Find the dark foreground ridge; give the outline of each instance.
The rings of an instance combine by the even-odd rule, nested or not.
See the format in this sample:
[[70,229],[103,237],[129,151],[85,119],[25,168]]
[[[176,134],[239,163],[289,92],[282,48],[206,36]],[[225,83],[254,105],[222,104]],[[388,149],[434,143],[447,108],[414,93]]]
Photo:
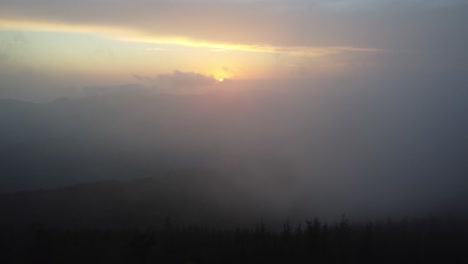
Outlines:
[[[0,263],[154,263],[412,263],[468,263],[468,223],[465,216],[451,217],[447,216],[364,222],[351,222],[344,217],[337,221],[329,222],[318,220],[306,221],[287,215],[291,221],[276,221],[263,213],[261,208],[252,203],[248,206],[246,202],[237,204],[227,199],[224,205],[212,197],[220,196],[215,189],[193,187],[198,185],[206,186],[205,181],[214,181],[210,178],[187,178],[182,176],[157,179],[144,179],[126,182],[108,181],[77,185],[60,189],[0,194]],[[192,179],[190,188],[181,188],[180,179]]]
[[468,263],[468,235],[466,224],[460,221],[412,220],[373,222],[365,224],[352,224],[344,219],[338,223],[330,225],[316,220],[293,226],[285,222],[282,229],[274,231],[265,225],[260,223],[253,228],[217,229],[193,227],[180,227],[167,220],[163,227],[147,229],[129,228],[116,229],[94,228],[77,228],[73,229],[51,228],[35,225],[20,231],[2,230],[0,237],[0,262],[5,264],[12,263],[235,263]]

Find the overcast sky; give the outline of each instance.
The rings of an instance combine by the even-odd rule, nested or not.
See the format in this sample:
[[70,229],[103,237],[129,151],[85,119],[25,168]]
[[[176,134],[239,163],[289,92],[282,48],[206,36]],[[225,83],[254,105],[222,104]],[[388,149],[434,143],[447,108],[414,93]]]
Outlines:
[[[141,83],[142,79],[134,76],[154,78],[160,74],[168,74],[176,71],[189,72],[219,79],[256,79],[339,78],[353,76],[387,76],[395,74],[462,76],[468,66],[468,56],[465,48],[468,44],[468,2],[459,0],[434,1],[410,0],[377,1],[361,0],[308,1],[300,0],[283,1],[241,0],[187,0],[155,1],[145,0],[49,1],[5,0],[0,3],[0,88],[2,97],[47,98],[73,94],[72,89],[86,86],[115,85],[126,83]],[[33,84],[37,90],[30,91]]]

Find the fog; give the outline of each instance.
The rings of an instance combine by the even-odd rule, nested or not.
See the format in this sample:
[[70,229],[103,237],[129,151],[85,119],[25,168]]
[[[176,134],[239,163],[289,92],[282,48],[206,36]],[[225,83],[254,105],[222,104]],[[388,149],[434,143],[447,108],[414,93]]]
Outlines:
[[[2,175],[0,185],[3,192],[57,188],[85,182],[112,179],[127,181],[143,178],[167,179],[178,174],[177,183],[181,189],[205,195],[228,210],[234,207],[241,213],[252,214],[251,206],[256,204],[259,217],[303,219],[317,216],[333,219],[345,214],[354,219],[397,217],[413,217],[437,214],[463,214],[468,202],[468,188],[466,159],[468,155],[467,88],[463,78],[347,78],[317,81],[309,80],[267,81],[229,81],[214,83],[209,78],[179,71],[171,77],[183,76],[184,82],[170,82],[171,75],[165,75],[164,83],[177,83],[176,93],[153,88],[163,84],[155,82],[152,87],[133,85],[95,89],[96,93],[73,98],[63,98],[44,103],[9,100],[0,100],[0,154]],[[207,83],[207,87],[191,86],[190,77]]]

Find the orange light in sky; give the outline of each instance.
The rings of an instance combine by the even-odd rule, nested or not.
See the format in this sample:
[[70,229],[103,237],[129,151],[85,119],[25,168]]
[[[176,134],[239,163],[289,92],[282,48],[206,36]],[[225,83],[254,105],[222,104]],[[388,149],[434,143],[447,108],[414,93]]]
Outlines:
[[0,19],[0,33],[5,32],[18,31],[30,38],[32,44],[22,50],[31,53],[27,62],[19,57],[18,62],[24,64],[28,63],[32,66],[42,71],[47,69],[52,72],[87,73],[94,76],[98,73],[110,76],[128,76],[130,82],[133,75],[153,76],[162,73],[177,70],[200,73],[208,76],[212,76],[220,82],[226,78],[247,79],[282,78],[295,73],[291,66],[301,70],[308,68],[316,74],[320,71],[338,72],[337,63],[326,58],[348,52],[372,53],[381,51],[377,49],[346,47],[279,46],[267,44],[258,45],[237,43],[220,43],[196,40],[181,36],[159,36],[152,34],[146,34],[134,29],[107,26],[58,23],[43,21],[32,21],[16,19]]

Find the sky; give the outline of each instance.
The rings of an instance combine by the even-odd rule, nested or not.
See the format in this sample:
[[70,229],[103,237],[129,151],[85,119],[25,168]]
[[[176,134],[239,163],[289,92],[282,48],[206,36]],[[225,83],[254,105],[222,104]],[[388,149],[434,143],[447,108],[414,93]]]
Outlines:
[[[1,93],[2,97],[44,100],[73,95],[79,87],[115,85],[134,83],[148,85],[142,77],[153,78],[178,71],[200,74],[216,79],[251,80],[347,78],[357,76],[388,75],[396,72],[429,75],[444,73],[458,74],[466,69],[468,59],[465,50],[468,39],[467,2],[461,0],[431,1],[416,0],[372,1],[363,0],[303,1],[222,0],[130,1],[89,0],[81,1],[47,1],[5,0],[0,5],[0,45]],[[32,92],[31,85],[37,86]]]
[[463,0],[268,0],[80,0],[51,1],[47,0],[1,0],[0,7],[0,158],[0,171],[8,171],[7,176],[0,176],[0,191],[50,188],[112,177],[122,179],[160,175],[162,168],[209,168],[217,172],[223,185],[236,186],[240,192],[219,194],[219,199],[236,200],[242,193],[282,216],[301,213],[338,216],[345,212],[360,217],[416,214],[463,208],[468,207],[466,158],[468,154],[468,2]]

